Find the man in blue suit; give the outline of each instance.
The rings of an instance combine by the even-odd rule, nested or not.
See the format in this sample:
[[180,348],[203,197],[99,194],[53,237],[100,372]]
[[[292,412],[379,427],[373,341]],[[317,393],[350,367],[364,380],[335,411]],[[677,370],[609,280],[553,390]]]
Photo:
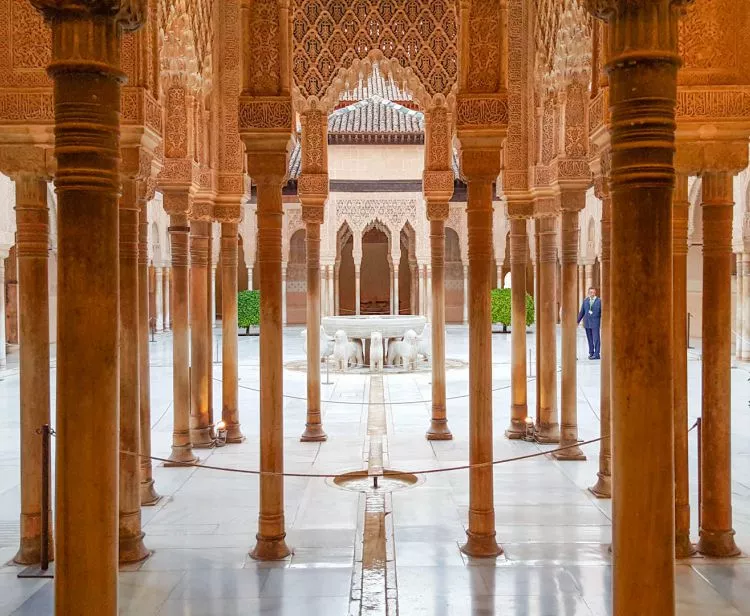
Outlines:
[[600,338],[601,316],[602,307],[600,298],[597,296],[596,291],[593,287],[588,290],[589,295],[583,301],[577,320],[579,324],[583,320],[588,341],[589,351],[589,359],[600,360]]

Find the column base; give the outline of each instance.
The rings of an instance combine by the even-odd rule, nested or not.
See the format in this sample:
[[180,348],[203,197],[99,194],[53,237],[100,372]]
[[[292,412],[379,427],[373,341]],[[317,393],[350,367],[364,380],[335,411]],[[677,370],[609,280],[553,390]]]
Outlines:
[[549,444],[550,443],[560,443],[560,433],[559,424],[555,423],[556,424],[546,424],[548,425],[540,424],[535,433],[535,439],[537,443]]
[[587,459],[580,447],[576,446],[561,451],[555,452],[552,454],[555,459],[562,461],[584,461]]
[[697,552],[696,546],[690,541],[689,533],[677,533],[675,539],[675,557],[679,559],[693,557]]
[[735,532],[733,529],[721,531],[708,531],[701,528],[699,541],[697,547],[697,551],[703,555],[718,558],[726,558],[738,556],[741,552],[737,546],[734,539]]
[[236,444],[241,443],[245,441],[245,437],[241,431],[241,427],[239,423],[235,424],[226,424],[227,434],[226,442],[232,444]]
[[596,497],[602,499],[612,499],[612,482],[611,475],[605,475],[601,473],[597,473],[598,477],[596,484],[587,489]]
[[452,440],[453,436],[448,426],[447,419],[437,420],[433,419],[427,432],[426,433],[426,440]]
[[141,506],[155,506],[163,497],[157,493],[154,486],[155,483],[153,479],[149,479],[149,480],[141,482],[140,487],[140,500]]
[[[511,419],[510,426],[506,429],[504,434],[507,439],[515,440],[522,439],[526,436],[527,432],[526,422],[523,420]],[[511,408],[511,413],[513,413],[514,407]],[[524,414],[526,414],[526,410],[524,408]]]
[[496,541],[495,533],[488,535],[481,535],[475,534],[470,531],[466,531],[467,537],[466,543],[460,547],[461,552],[469,556],[477,558],[495,558],[503,553],[503,549]]
[[144,532],[131,537],[124,537],[120,534],[119,543],[119,556],[118,560],[120,565],[134,563],[143,561],[151,555],[151,551],[146,548],[143,542]]
[[255,536],[257,541],[255,548],[248,554],[255,560],[264,561],[273,561],[282,560],[289,556],[291,552],[285,541],[286,533],[276,537],[264,537],[259,534]]
[[212,433],[212,429],[210,426],[205,428],[191,429],[190,432],[190,436],[191,444],[194,449],[209,449],[215,447],[215,442]]
[[167,462],[163,463],[165,467],[177,467],[195,464],[199,462],[200,458],[194,455],[192,451],[192,446],[190,444],[181,446],[173,445],[172,450]]
[[327,440],[327,435],[320,424],[311,424],[307,423],[304,431],[300,438],[300,442],[322,442]]
[[[41,562],[41,537],[21,537],[19,549],[13,559],[13,562],[20,565],[33,565]],[[54,544],[51,535],[48,540],[48,552],[50,561],[54,561]]]

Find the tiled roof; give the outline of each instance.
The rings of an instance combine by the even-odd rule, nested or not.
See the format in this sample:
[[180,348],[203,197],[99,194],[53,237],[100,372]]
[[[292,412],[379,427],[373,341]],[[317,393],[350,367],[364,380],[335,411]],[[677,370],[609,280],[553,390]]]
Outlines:
[[372,67],[372,72],[366,81],[360,80],[358,84],[350,90],[343,93],[340,100],[346,102],[362,101],[371,97],[376,96],[393,101],[412,101],[412,96],[399,88],[390,76],[384,78],[377,64]]
[[[356,102],[346,107],[334,111],[329,117],[328,125],[329,143],[352,142],[403,142],[408,140],[401,137],[396,139],[395,135],[411,135],[414,141],[423,142],[424,126],[424,114],[410,109],[378,95],[374,95],[366,99]],[[394,139],[373,139],[367,137],[372,135],[390,136]]]

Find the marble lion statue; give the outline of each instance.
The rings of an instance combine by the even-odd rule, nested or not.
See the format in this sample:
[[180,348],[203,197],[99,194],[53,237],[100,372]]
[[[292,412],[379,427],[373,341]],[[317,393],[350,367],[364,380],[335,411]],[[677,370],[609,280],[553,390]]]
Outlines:
[[414,330],[407,330],[402,341],[392,341],[389,346],[387,360],[388,365],[393,366],[398,366],[400,362],[404,369],[414,370],[417,356],[417,336]]
[[[323,326],[321,324],[320,329],[320,356],[321,360],[324,360],[333,354],[334,347],[333,340],[326,334]],[[303,340],[302,346],[304,354],[307,354],[307,330],[304,328],[300,334]]]
[[371,335],[370,350],[370,372],[382,372],[383,368],[383,341],[381,332],[374,331]]
[[432,343],[431,326],[429,323],[424,326],[423,332],[417,338],[417,356],[422,356],[425,361],[429,361],[431,357],[431,347]]
[[364,364],[361,345],[357,342],[349,341],[345,331],[343,330],[337,330],[334,336],[333,355],[335,368],[345,372],[352,362],[355,367]]

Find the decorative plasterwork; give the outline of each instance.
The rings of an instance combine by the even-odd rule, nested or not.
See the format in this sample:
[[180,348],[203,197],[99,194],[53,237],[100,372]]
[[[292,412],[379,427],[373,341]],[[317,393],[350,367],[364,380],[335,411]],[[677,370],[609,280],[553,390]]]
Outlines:
[[369,57],[373,50],[379,51],[383,57],[394,61],[389,68],[395,72],[395,64],[413,71],[428,96],[449,95],[454,89],[458,72],[456,3],[452,0],[355,0],[296,0],[293,4],[292,23],[293,42],[292,69],[296,86],[302,99],[313,97],[323,100],[337,79],[341,78],[341,70]]

